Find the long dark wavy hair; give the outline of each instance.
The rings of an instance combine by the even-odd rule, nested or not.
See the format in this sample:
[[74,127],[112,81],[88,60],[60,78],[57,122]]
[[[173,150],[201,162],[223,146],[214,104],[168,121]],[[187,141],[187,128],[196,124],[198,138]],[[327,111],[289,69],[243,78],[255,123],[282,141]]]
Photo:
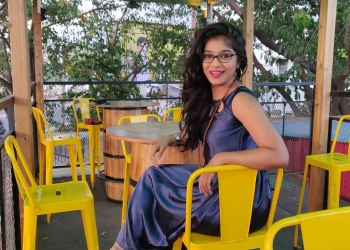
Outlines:
[[203,72],[201,56],[203,54],[206,43],[213,38],[221,37],[225,38],[227,45],[233,49],[237,54],[237,61],[240,66],[236,71],[236,79],[241,80],[242,75],[245,73],[247,62],[245,47],[245,40],[241,32],[237,27],[225,22],[216,22],[208,25],[196,31],[193,40],[189,45],[186,58],[184,71],[182,75],[184,81],[182,93],[183,114],[182,112],[183,121],[180,125],[180,129],[187,138],[184,143],[185,149],[183,150],[196,149],[198,145],[198,140],[201,139],[201,127],[207,122],[213,99],[212,98],[212,92],[210,83]]

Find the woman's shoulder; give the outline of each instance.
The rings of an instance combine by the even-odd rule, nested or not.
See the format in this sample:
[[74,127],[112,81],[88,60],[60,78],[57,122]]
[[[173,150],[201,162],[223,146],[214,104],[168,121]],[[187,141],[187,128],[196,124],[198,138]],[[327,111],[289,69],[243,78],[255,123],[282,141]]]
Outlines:
[[245,86],[241,85],[242,86],[238,86],[237,88],[227,95],[225,99],[230,102],[232,102],[233,99],[237,94],[242,93],[246,93],[254,97],[255,99],[256,97],[252,90],[251,90]]

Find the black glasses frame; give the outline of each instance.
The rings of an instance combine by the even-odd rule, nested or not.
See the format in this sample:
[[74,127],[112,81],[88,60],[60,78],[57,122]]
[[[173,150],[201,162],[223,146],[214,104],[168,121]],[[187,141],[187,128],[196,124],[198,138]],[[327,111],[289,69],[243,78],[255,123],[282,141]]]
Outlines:
[[[212,63],[215,58],[217,58],[217,60],[221,63],[226,63],[231,62],[229,61],[233,58],[231,57],[238,55],[235,53],[230,54],[228,53],[223,53],[225,54],[221,54],[216,56],[212,55],[213,57],[211,61],[209,62],[210,61],[205,62],[204,59],[205,54],[202,54],[201,57],[202,62],[207,63]],[[231,56],[229,60],[226,62],[224,62],[220,61],[219,56],[223,56],[221,55],[229,55]]]

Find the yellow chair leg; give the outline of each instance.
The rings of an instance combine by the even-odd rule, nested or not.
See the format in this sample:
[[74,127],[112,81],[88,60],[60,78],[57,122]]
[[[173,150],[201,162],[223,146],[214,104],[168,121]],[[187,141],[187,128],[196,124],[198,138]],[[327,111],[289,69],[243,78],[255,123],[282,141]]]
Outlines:
[[92,127],[88,130],[89,136],[89,147],[90,169],[90,176],[91,184],[92,188],[94,188],[95,176],[95,155],[94,140],[95,142],[94,133],[94,128]]
[[[45,181],[46,185],[52,184],[52,180],[53,162],[53,157],[54,152],[53,147],[49,146],[47,146],[46,149],[46,179]],[[51,214],[47,214],[47,223],[50,223],[50,220]]]
[[[301,191],[299,199],[298,209],[297,210],[297,214],[301,214],[302,207],[303,201],[304,196],[305,192],[307,178],[309,165],[306,158],[305,166],[304,169],[304,173],[302,185]],[[297,225],[295,226],[294,241],[294,247],[296,248],[298,245],[298,232],[299,226]]]
[[86,181],[86,177],[84,167],[84,160],[82,150],[81,140],[79,140],[79,141],[76,145],[77,152],[78,156],[80,169],[81,173],[81,177],[82,181]]
[[182,240],[180,236],[174,243],[173,246],[173,250],[181,250],[182,248]]
[[39,143],[39,185],[43,185],[46,173],[45,166],[45,145]]
[[127,212],[129,191],[129,176],[130,168],[129,164],[128,164],[125,159],[125,163],[124,168],[125,166],[124,175],[124,184],[123,191],[122,208],[122,212],[121,225],[123,225],[125,221]]
[[36,245],[37,224],[37,216],[31,216],[27,215],[24,217],[23,230],[23,244],[22,242],[23,248],[21,249],[26,250],[31,250],[35,249]]
[[337,208],[339,207],[340,197],[340,190],[341,176],[341,172],[336,170],[333,170],[329,171],[329,180],[328,199],[328,209]]
[[94,139],[95,151],[95,158],[97,158],[97,164],[98,172],[102,171],[101,170],[101,158],[100,149],[101,151],[100,146],[100,129],[95,129],[95,133],[94,135],[95,141]]
[[70,164],[72,175],[72,180],[74,181],[78,181],[78,176],[76,166],[76,157],[75,153],[74,146],[73,144],[69,145],[68,146],[68,151]]
[[97,233],[97,229],[95,215],[95,211],[93,205],[91,208],[85,209],[81,211],[84,228],[87,246],[89,250],[97,250],[99,249]]

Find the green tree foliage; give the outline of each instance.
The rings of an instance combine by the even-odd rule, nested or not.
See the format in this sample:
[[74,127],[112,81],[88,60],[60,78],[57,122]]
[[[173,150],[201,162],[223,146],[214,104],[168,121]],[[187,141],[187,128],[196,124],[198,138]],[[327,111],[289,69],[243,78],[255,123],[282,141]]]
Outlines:
[[[171,80],[180,79],[184,53],[184,46],[189,41],[188,22],[191,9],[186,6],[146,3],[140,4],[138,9],[131,9],[128,5],[129,1],[99,0],[94,1],[74,0],[47,0],[42,3],[43,8],[47,9],[45,14],[46,20],[42,22],[44,63],[44,81],[103,81],[107,84],[99,85],[90,85],[89,89],[83,92],[71,88],[64,94],[63,98],[72,98],[78,96],[97,96],[101,98],[131,98],[140,97],[139,89],[134,84],[122,85],[109,85],[107,81],[134,81],[136,76],[141,73],[152,72],[154,80]],[[9,43],[7,7],[6,1],[0,5],[0,18],[1,22],[0,39],[0,81],[7,90],[11,93],[11,72],[9,55],[11,51]],[[141,46],[138,51],[128,45],[136,43],[134,31],[136,29],[146,36],[145,46]],[[33,48],[33,27],[28,29],[30,42],[32,62],[34,57]],[[31,23],[32,1],[28,0],[28,23]],[[147,47],[148,53],[144,52]]]
[[[264,52],[259,58],[254,54],[254,66],[259,73],[254,75],[254,81],[261,82],[283,82],[288,81],[303,82],[316,81],[316,66],[319,22],[320,0],[254,0],[255,12],[254,20],[255,24],[254,30],[255,40],[255,51],[260,50],[265,47]],[[332,90],[341,91],[348,90],[350,81],[349,77],[350,73],[350,2],[347,0],[338,0],[336,18],[332,86]],[[236,1],[230,0],[226,7],[216,8],[215,15],[218,20],[228,20],[241,27],[244,16],[244,1],[240,0]],[[281,96],[287,101],[298,100],[298,89],[304,92],[307,100],[313,100],[313,89],[308,86],[297,87],[292,91],[286,87],[280,87],[276,88]],[[345,114],[349,113],[350,109],[348,102],[343,98],[334,98],[332,104],[331,113],[335,114],[338,112]],[[276,74],[271,70],[266,69],[263,65],[280,65],[288,60],[293,62],[292,67],[282,74]],[[295,106],[293,110],[296,115],[298,115],[298,108]]]

